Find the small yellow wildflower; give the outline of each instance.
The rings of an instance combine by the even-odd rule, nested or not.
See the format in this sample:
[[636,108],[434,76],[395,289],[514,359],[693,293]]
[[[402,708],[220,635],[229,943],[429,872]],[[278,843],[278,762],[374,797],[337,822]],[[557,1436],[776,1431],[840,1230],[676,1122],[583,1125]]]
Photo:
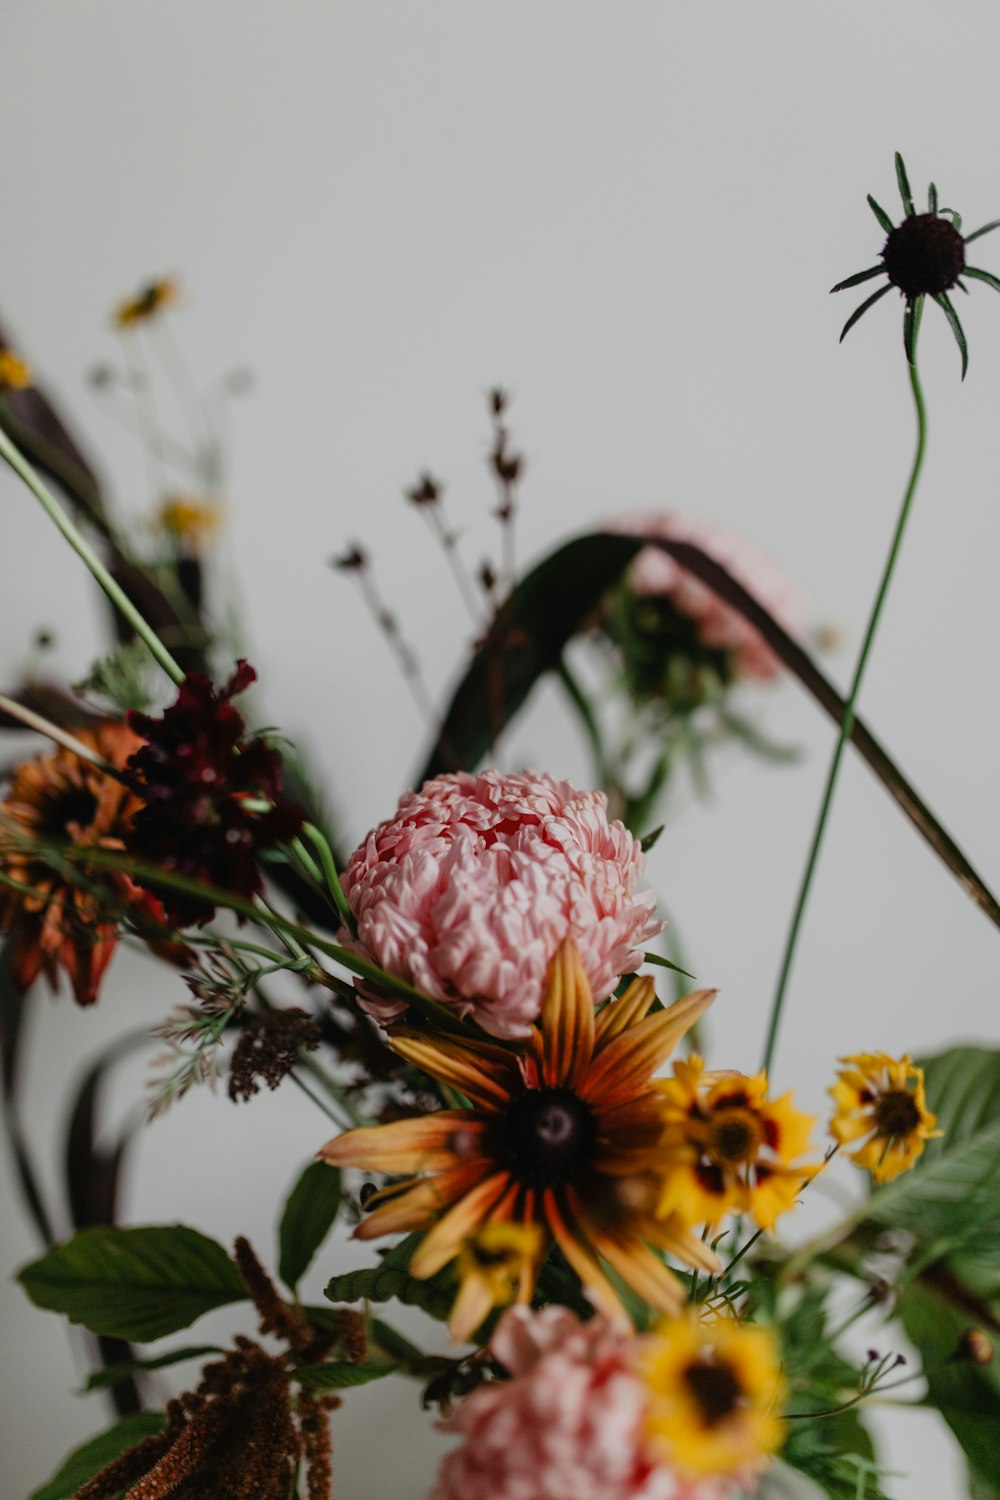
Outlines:
[[736,1073],[703,1075],[703,1060],[695,1055],[675,1064],[675,1077],[656,1083],[665,1104],[665,1126],[658,1169],[663,1172],[663,1188],[659,1208],[661,1214],[676,1213],[689,1225],[703,1222],[713,1228],[727,1212],[749,1213],[763,1229],[772,1229],[776,1218],[794,1205],[803,1186],[820,1170],[821,1163],[799,1163],[799,1156],[810,1149],[810,1133],[815,1120],[793,1109],[791,1093],[769,1101],[765,1072],[752,1077]]
[[119,304],[114,313],[114,321],[119,328],[128,328],[150,320],[165,307],[175,303],[179,294],[177,284],[168,278],[163,278],[149,283],[134,297]]
[[32,383],[32,373],[30,367],[8,348],[0,347],[0,391],[28,389]]
[[784,1438],[784,1425],[777,1413],[785,1396],[778,1348],[770,1329],[745,1325],[726,1315],[713,1323],[703,1323],[690,1311],[681,1317],[664,1320],[649,1338],[639,1372],[650,1393],[645,1427],[652,1450],[682,1478],[733,1477],[746,1484],[765,1466]]
[[449,1318],[449,1328],[456,1344],[467,1341],[494,1308],[507,1306],[517,1298],[519,1287],[526,1288],[533,1281],[544,1247],[542,1231],[536,1223],[519,1224],[506,1221],[493,1221],[485,1224],[466,1241],[457,1259],[457,1271],[461,1285]]
[[191,551],[198,551],[204,543],[212,538],[219,529],[221,513],[220,508],[215,502],[178,494],[168,497],[159,508],[156,518],[159,529]]
[[853,1055],[839,1059],[843,1065],[836,1083],[829,1091],[837,1108],[829,1130],[838,1143],[857,1145],[849,1157],[858,1167],[870,1170],[876,1183],[888,1182],[914,1165],[923,1151],[925,1142],[943,1134],[935,1128],[937,1118],[926,1109],[924,1072],[905,1055],[899,1061],[882,1052]]

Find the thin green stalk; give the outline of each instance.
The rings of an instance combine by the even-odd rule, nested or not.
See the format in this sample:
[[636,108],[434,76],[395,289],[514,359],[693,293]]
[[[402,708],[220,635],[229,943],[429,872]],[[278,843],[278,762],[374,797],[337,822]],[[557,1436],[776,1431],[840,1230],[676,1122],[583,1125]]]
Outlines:
[[115,580],[45,485],[36,471],[4,431],[0,427],[0,455],[26,484],[73,549],[83,561],[96,581],[147,647],[156,661],[177,685],[184,681],[184,672]]
[[66,730],[22,704],[0,692],[0,711],[15,719],[91,764],[103,773],[121,781],[127,780],[123,773],[93,749]]
[[785,998],[800,930],[832,802],[843,755],[854,725],[856,703],[897,559],[922,468],[926,442],[926,410],[916,362],[916,345],[923,304],[922,296],[915,302],[912,337],[912,362],[907,363],[917,422],[917,439],[914,457],[888,555],[856,665],[822,799],[818,817],[790,925],[771,1013],[762,1067],[769,1071],[774,1056]]
[[[319,859],[324,879],[335,905],[348,929],[353,933],[356,931],[355,919],[341,884],[330,845],[320,829],[310,822],[305,822],[303,826],[303,833],[311,842]],[[299,844],[297,839],[293,847]]]

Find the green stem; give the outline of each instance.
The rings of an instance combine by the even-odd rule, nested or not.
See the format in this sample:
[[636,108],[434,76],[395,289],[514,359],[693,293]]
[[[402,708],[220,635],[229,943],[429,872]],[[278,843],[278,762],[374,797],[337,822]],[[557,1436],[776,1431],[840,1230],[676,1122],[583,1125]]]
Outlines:
[[156,661],[177,685],[182,683],[185,675],[175,660],[54,498],[32,466],[0,427],[0,455],[27,485],[70,545],[87,566],[93,577],[147,647]]
[[816,824],[789,930],[771,1013],[762,1067],[769,1071],[773,1060],[784,1003],[799,934],[831,807],[842,758],[854,725],[855,707],[892,575],[895,567],[923,463],[926,440],[926,410],[916,362],[916,344],[923,304],[921,297],[914,307],[913,324],[912,362],[907,363],[917,422],[917,439],[913,462],[886,562],[870,616],[842,718],[837,742],[831,762]]

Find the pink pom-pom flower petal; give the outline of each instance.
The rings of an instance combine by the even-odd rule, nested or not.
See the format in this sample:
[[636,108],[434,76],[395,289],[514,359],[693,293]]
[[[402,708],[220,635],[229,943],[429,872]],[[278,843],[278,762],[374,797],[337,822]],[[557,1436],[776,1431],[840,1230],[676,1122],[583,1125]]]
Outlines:
[[[596,1002],[606,999],[621,977],[642,965],[645,944],[665,925],[654,917],[654,893],[638,889],[645,861],[640,846],[619,821],[609,821],[604,793],[580,790],[543,774],[485,772],[442,775],[403,797],[395,815],[372,831],[350,858],[342,883],[357,924],[356,948],[390,971],[500,1038],[525,1038],[540,1009],[550,960],[566,936],[575,941]],[[385,1025],[402,1016],[406,1005],[378,998],[365,991],[367,1008]]]

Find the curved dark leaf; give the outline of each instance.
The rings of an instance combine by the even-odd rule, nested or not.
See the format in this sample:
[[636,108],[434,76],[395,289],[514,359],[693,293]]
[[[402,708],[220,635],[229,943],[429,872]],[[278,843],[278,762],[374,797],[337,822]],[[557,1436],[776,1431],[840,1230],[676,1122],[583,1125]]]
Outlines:
[[[36,384],[22,390],[7,390],[0,398],[0,426],[43,474],[57,483],[75,505],[106,539],[111,535],[98,480],[87,459],[44,393]],[[0,328],[0,347],[13,347],[4,331]]]
[[[421,773],[421,781],[445,771],[471,768],[477,765],[494,739],[523,704],[540,675],[556,666],[561,652],[642,545],[659,546],[759,630],[777,656],[838,726],[844,716],[845,701],[801,646],[792,639],[757,599],[719,563],[693,544],[651,537],[593,533],[571,540],[544,559],[518,585],[502,607],[486,641],[474,655],[449,704],[438,739]],[[865,725],[855,717],[850,740],[928,844],[993,923],[1000,927],[1000,905],[973,866]]]
[[290,1289],[294,1290],[333,1224],[341,1202],[341,1173],[322,1161],[313,1161],[303,1170],[286,1201],[279,1226],[279,1276]]
[[56,1233],[37,1178],[20,1121],[16,1099],[19,1076],[19,1061],[27,996],[14,981],[10,970],[9,953],[11,939],[7,938],[0,949],[0,1092],[2,1096],[3,1119],[14,1162],[16,1176],[30,1216],[44,1245],[48,1246],[54,1242]]
[[393,1363],[377,1363],[359,1364],[346,1361],[329,1361],[324,1363],[298,1367],[294,1371],[294,1378],[301,1384],[309,1389],[328,1390],[341,1389],[363,1385],[395,1373],[399,1367]]

